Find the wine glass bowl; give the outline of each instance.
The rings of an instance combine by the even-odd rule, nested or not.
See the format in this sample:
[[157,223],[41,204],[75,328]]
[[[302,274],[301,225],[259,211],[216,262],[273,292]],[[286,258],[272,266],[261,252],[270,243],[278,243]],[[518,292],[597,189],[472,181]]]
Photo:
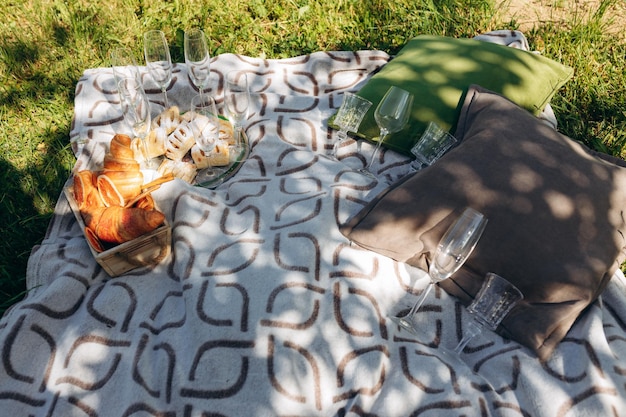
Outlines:
[[169,103],[167,95],[167,90],[172,78],[172,65],[168,43],[163,32],[159,30],[151,30],[144,33],[144,54],[147,68],[155,83],[159,86],[164,97],[164,104],[165,108],[169,108]]
[[210,56],[205,35],[203,31],[199,29],[192,29],[184,32],[184,50],[185,62],[187,66],[188,74],[193,84],[197,87],[200,94],[202,94],[204,90],[208,85],[210,77]]
[[346,91],[341,105],[333,121],[334,125],[339,128],[337,141],[334,144],[332,152],[332,156],[337,160],[337,152],[341,142],[347,138],[348,132],[356,132],[358,129],[366,113],[372,105],[371,101],[365,99],[355,94]]
[[468,207],[450,227],[443,236],[438,244],[435,254],[429,268],[429,275],[434,282],[439,282],[449,277],[458,270],[473,251],[487,224],[487,220],[482,213]]
[[379,150],[387,135],[402,130],[409,120],[413,101],[413,95],[405,90],[395,86],[391,86],[387,91],[378,105],[374,113],[375,120],[380,130],[379,138],[369,163],[360,171],[367,175],[373,176],[370,170],[374,160]]
[[[192,98],[190,107],[191,117],[191,128],[197,145],[203,153],[207,155],[215,149],[219,136],[219,118],[214,98],[206,94],[198,94]],[[198,171],[196,178],[196,182],[201,183],[209,180],[216,176],[218,172],[210,165]],[[209,157],[206,161],[210,161]]]
[[414,334],[419,333],[414,322],[414,317],[421,307],[435,284],[450,277],[462,266],[473,251],[483,233],[487,223],[486,217],[481,213],[467,206],[463,212],[452,224],[443,235],[438,244],[429,266],[428,274],[430,282],[411,309],[406,315],[398,317],[394,316],[390,317],[398,325]]
[[411,149],[411,153],[415,156],[415,160],[411,164],[411,171],[416,171],[423,166],[430,166],[450,149],[457,141],[457,139],[434,122],[430,122],[421,137]]
[[243,123],[248,117],[250,105],[250,93],[247,76],[244,72],[236,71],[231,71],[226,74],[225,81],[224,97],[225,109],[232,124],[235,136],[235,143],[234,150],[237,155],[241,154],[244,146],[243,139]]
[[137,79],[138,82],[142,82],[136,60],[131,50],[125,47],[116,47],[109,52],[109,60],[113,73],[116,86],[124,78],[132,77]]
[[154,161],[149,156],[146,142],[146,138],[149,133],[151,126],[151,119],[150,104],[141,84],[135,76],[121,78],[118,84],[118,90],[120,97],[121,107],[126,121],[130,126],[134,136],[140,138],[141,142],[145,168],[154,169]]

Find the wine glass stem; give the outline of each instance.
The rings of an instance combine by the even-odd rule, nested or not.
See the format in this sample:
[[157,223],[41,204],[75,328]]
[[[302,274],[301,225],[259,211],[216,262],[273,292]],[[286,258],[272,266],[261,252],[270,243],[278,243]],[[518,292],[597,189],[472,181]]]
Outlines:
[[476,336],[481,333],[481,327],[472,320],[469,324],[467,329],[463,337],[459,343],[454,349],[455,353],[460,354],[468,343],[472,339]]
[[380,148],[382,143],[386,137],[387,133],[383,131],[381,131],[380,137],[375,148],[375,149],[369,162],[365,168],[366,170],[370,170],[371,167],[375,159]]
[[332,154],[336,159],[337,157],[337,152],[341,142],[347,138],[347,132],[341,129],[338,133],[338,137],[336,141],[333,146]]
[[166,87],[162,87],[162,90],[161,88],[164,98],[164,104],[165,108],[169,108],[169,103],[166,90]]
[[243,128],[240,124],[235,124],[233,128],[235,136],[235,147],[237,151],[241,151],[243,148]]
[[406,317],[408,320],[412,320],[413,316],[417,313],[425,301],[428,295],[434,286],[434,282],[431,281],[428,285],[420,295],[418,299],[409,312]]
[[215,171],[212,164],[210,163],[208,163],[207,166],[204,171],[206,175],[211,176],[215,175]]
[[151,162],[149,156],[148,146],[147,144],[146,135],[141,135],[140,138],[143,149],[142,151],[144,159],[144,164],[146,168],[151,168]]

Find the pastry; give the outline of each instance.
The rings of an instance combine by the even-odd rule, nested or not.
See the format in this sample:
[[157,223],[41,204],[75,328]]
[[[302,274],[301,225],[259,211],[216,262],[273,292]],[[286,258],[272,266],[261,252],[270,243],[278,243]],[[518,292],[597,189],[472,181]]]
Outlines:
[[161,163],[158,169],[159,174],[163,176],[170,174],[187,182],[190,183],[192,182],[196,175],[196,165],[190,162],[184,161],[175,161],[168,159],[164,159]]
[[166,157],[173,160],[180,161],[195,143],[195,138],[190,123],[181,123],[168,137],[166,141],[165,152]]
[[194,145],[191,150],[191,155],[198,170],[212,166],[224,166],[228,165],[230,161],[229,150],[227,142],[222,141],[218,141],[214,149],[210,153],[206,153],[200,149],[197,145]]
[[166,136],[167,135],[171,134],[181,122],[182,120],[178,106],[173,106],[166,109],[153,119],[151,126],[152,130],[155,130],[159,128],[163,128],[166,132]]

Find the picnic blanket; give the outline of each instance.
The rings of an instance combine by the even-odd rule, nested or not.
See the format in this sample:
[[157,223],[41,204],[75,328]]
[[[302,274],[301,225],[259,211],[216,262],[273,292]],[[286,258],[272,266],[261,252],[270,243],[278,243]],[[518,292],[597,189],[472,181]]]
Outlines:
[[[251,154],[235,175],[214,189],[200,188],[175,179],[152,194],[172,227],[171,252],[160,264],[141,268],[111,279],[94,260],[64,196],[60,197],[44,241],[32,250],[27,273],[29,295],[10,309],[0,321],[0,414],[8,416],[435,416],[626,416],[626,281],[619,271],[598,300],[584,314],[548,361],[542,364],[529,349],[486,330],[471,342],[458,365],[440,352],[457,344],[467,325],[468,315],[460,302],[440,289],[431,293],[423,310],[419,337],[399,330],[388,317],[411,305],[429,281],[425,272],[351,244],[338,228],[386,186],[409,172],[409,159],[390,151],[382,152],[372,165],[376,180],[354,171],[371,157],[373,145],[349,139],[340,149],[340,161],[326,157],[338,135],[326,123],[340,105],[344,91],[356,91],[391,57],[382,51],[322,52],[276,61],[224,53],[212,59],[210,93],[221,103],[224,73],[233,69],[247,73],[251,82],[253,106],[246,124]],[[76,170],[100,167],[111,136],[126,131],[110,67],[86,70],[76,86],[75,115],[70,138],[77,154]],[[176,64],[168,99],[185,111],[195,91],[183,64]],[[153,106],[162,106],[162,94],[140,67]]]

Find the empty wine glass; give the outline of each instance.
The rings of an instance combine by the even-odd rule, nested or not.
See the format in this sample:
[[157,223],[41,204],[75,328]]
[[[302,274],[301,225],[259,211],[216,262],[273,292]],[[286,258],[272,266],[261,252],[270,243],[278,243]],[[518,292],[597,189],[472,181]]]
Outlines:
[[150,158],[147,147],[146,138],[150,130],[151,120],[150,105],[147,97],[140,82],[134,77],[124,77],[119,81],[118,86],[122,109],[125,119],[130,126],[135,137],[141,138],[142,152],[144,161],[143,167],[149,169],[155,169],[156,161]]
[[441,128],[436,122],[430,122],[425,131],[415,145],[411,149],[411,153],[415,156],[415,160],[410,165],[410,172],[414,172],[420,169],[424,166],[430,166],[450,149],[457,141],[455,137]]
[[237,155],[241,153],[245,146],[243,142],[243,122],[248,116],[250,101],[250,95],[247,77],[244,72],[236,71],[231,71],[226,74],[225,83],[225,98],[224,96],[225,107],[234,130],[235,136],[235,143],[234,150]]
[[197,145],[207,158],[208,166],[198,171],[196,178],[196,183],[202,183],[214,178],[217,174],[217,170],[210,165],[210,161],[209,154],[215,149],[219,136],[219,120],[216,106],[214,98],[206,94],[198,94],[192,98],[190,111],[192,112],[191,119],[191,127]]
[[164,97],[164,104],[165,108],[169,108],[169,103],[166,90],[170,83],[172,78],[172,65],[168,43],[163,32],[159,30],[152,30],[144,33],[144,54],[148,70],[154,81],[160,88]]
[[488,273],[482,286],[467,310],[473,319],[469,323],[465,334],[453,351],[458,355],[461,353],[470,340],[481,333],[483,326],[494,332],[501,322],[515,305],[523,299],[523,295],[519,289],[502,277],[494,273]]
[[481,213],[468,206],[460,216],[447,230],[440,240],[430,263],[428,273],[430,280],[429,284],[411,309],[406,315],[398,317],[392,316],[391,319],[403,328],[415,334],[418,332],[414,322],[414,316],[422,305],[435,284],[450,277],[460,268],[473,251],[487,224],[487,218]]
[[338,137],[333,147],[332,156],[337,160],[337,152],[341,142],[347,138],[347,132],[357,132],[363,118],[371,106],[372,104],[370,101],[350,92],[346,92],[344,95],[343,101],[337,113],[333,122],[339,129]]
[[199,29],[192,29],[184,33],[184,48],[185,62],[187,66],[189,76],[194,84],[198,89],[201,95],[209,83],[210,71],[210,57],[204,32]]
[[116,85],[117,86],[123,78],[136,78],[138,82],[141,82],[139,71],[136,60],[131,50],[125,47],[116,47],[109,52],[109,59]]
[[410,114],[413,101],[413,95],[405,90],[395,86],[391,86],[387,91],[375,110],[374,116],[377,124],[380,129],[380,136],[374,151],[368,164],[360,171],[366,175],[373,176],[370,170],[374,160],[379,150],[387,135],[402,130],[408,121]]

